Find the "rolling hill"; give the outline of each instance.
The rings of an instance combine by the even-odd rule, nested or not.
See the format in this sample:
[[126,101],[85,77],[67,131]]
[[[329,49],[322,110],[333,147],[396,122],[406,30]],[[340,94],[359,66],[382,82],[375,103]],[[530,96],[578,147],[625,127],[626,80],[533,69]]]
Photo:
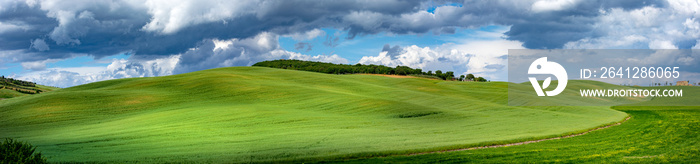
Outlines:
[[[511,142],[571,134],[623,120],[628,114],[604,106],[590,107],[516,107],[507,105],[508,82],[483,83],[435,80],[420,78],[397,78],[369,75],[335,75],[301,71],[256,67],[229,67],[161,77],[119,79],[93,83],[30,96],[18,97],[0,101],[0,138],[9,137],[32,143],[53,162],[125,162],[129,161],[168,162],[206,161],[211,162],[252,162],[306,159],[337,159],[378,156],[440,150]],[[571,85],[595,85],[588,82],[572,81]]]
[[497,148],[424,154],[408,156],[394,156],[347,160],[323,161],[327,163],[379,163],[383,162],[402,163],[434,163],[438,162],[453,163],[531,163],[535,162],[544,163],[700,163],[700,131],[696,130],[700,128],[700,108],[697,104],[700,100],[700,87],[686,86],[660,86],[658,87],[637,87],[648,89],[683,89],[684,96],[671,98],[666,97],[654,98],[647,101],[619,106],[613,106],[612,108],[630,114],[630,119],[624,123],[602,130],[594,131],[582,136],[546,141],[525,145]]

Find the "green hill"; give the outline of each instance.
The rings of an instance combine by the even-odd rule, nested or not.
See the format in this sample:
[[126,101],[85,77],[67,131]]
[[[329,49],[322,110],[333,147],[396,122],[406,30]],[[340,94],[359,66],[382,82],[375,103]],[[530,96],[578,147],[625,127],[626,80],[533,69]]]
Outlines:
[[518,146],[497,148],[424,154],[409,156],[398,156],[345,160],[325,161],[325,163],[343,162],[348,163],[379,163],[387,161],[395,163],[433,163],[446,160],[450,163],[531,163],[535,162],[544,163],[700,163],[700,130],[700,107],[698,103],[700,99],[700,87],[694,86],[664,86],[660,87],[636,87],[647,89],[683,89],[683,97],[661,97],[653,98],[643,102],[611,107],[627,113],[632,117],[624,123],[602,130],[594,131],[582,136],[546,141]]
[[605,107],[519,107],[507,106],[507,82],[482,83],[434,80],[421,78],[397,78],[369,75],[335,75],[301,71],[256,67],[229,67],[161,77],[119,79],[93,83],[30,96],[19,97],[0,101],[0,138],[9,137],[32,143],[53,162],[122,162],[129,161],[162,162],[204,161],[215,162],[239,162],[304,159],[313,158],[341,158],[374,156],[448,149],[518,141],[575,133],[622,120],[628,114]]

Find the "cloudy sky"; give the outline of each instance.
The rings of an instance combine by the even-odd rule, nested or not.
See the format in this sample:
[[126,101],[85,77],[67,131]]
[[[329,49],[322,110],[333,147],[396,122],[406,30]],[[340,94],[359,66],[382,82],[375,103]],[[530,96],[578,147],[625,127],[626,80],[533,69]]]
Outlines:
[[349,64],[381,64],[389,66],[403,65],[426,70],[450,70],[458,74],[471,73],[494,80],[507,80],[506,55],[509,49],[700,49],[700,3],[695,0],[623,0],[619,1],[597,0],[437,1],[367,0],[345,1],[248,0],[244,1],[226,0],[84,0],[0,0],[0,74],[52,86],[67,87],[108,79],[170,75],[220,67],[248,66],[260,61],[279,59],[297,59]]

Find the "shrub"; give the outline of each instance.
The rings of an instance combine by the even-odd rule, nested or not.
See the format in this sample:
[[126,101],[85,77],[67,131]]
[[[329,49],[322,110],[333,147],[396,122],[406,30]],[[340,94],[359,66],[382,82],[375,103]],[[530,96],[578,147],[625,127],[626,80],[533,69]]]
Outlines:
[[8,138],[0,144],[0,163],[31,163],[36,164],[47,163],[46,158],[42,157],[41,153],[35,153],[36,148],[30,144],[13,140]]

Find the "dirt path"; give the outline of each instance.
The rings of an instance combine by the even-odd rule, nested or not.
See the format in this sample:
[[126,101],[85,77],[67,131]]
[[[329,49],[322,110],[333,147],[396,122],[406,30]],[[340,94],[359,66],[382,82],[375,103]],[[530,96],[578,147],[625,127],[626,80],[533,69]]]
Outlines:
[[481,149],[492,148],[505,147],[512,146],[521,145],[540,142],[543,141],[559,139],[566,138],[574,137],[586,134],[590,132],[607,128],[619,125],[625,122],[631,118],[629,115],[628,117],[621,121],[616,123],[601,127],[600,127],[586,131],[581,133],[569,135],[558,137],[542,139],[529,141],[520,142],[507,144],[494,145],[486,146],[474,147],[457,149],[447,150],[438,151],[426,152],[415,153],[402,155],[395,155],[398,156],[409,156],[427,154],[437,153],[448,152],[460,151],[469,150]]

